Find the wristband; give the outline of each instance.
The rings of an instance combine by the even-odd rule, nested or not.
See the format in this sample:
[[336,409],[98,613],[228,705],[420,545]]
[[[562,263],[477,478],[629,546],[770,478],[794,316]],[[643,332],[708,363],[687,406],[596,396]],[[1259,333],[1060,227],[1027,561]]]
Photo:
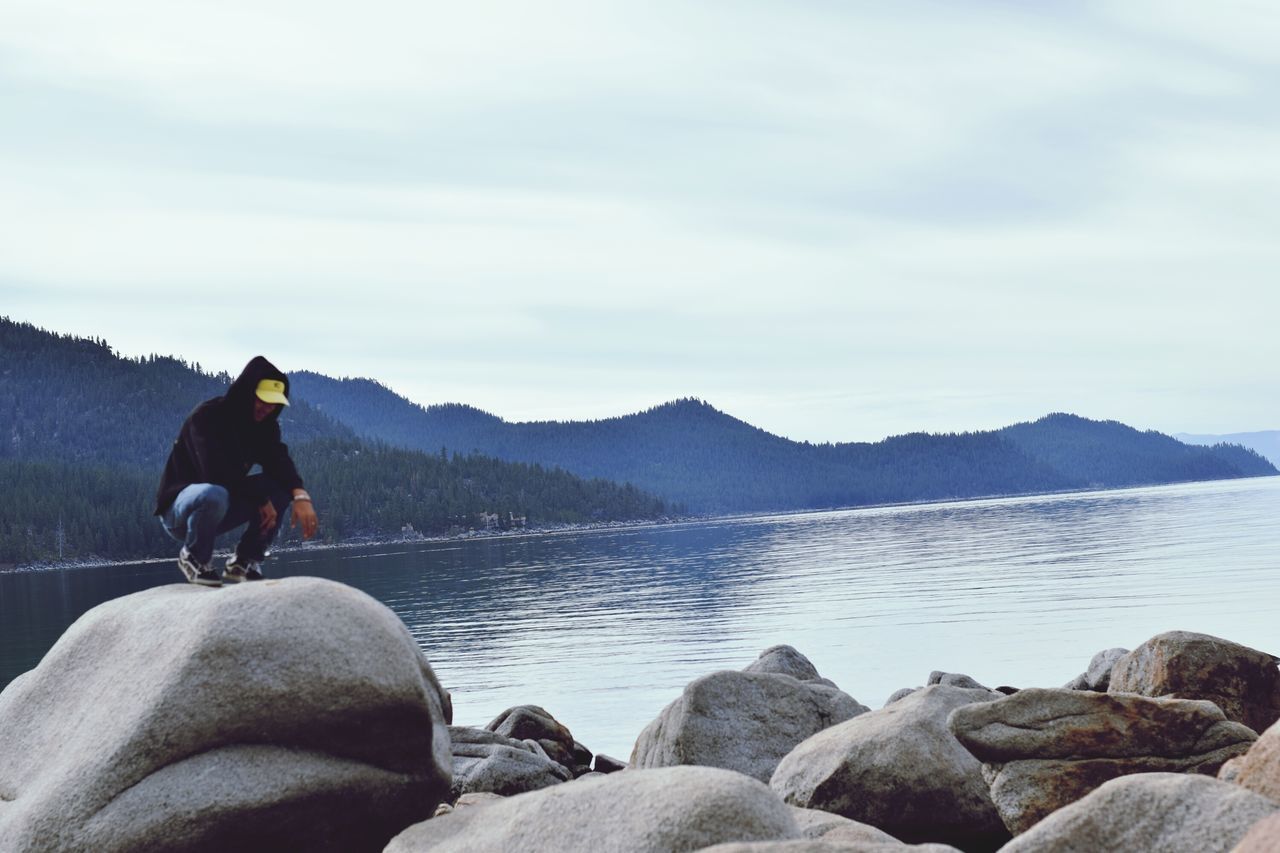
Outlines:
[[296,502],[301,501],[312,502],[312,499],[308,493],[304,491],[297,495],[293,496],[292,500]]

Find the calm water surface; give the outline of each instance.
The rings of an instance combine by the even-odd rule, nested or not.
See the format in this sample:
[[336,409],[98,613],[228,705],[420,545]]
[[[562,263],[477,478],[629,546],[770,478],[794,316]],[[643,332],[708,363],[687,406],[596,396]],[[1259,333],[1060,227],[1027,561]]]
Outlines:
[[[646,528],[278,555],[267,567],[272,576],[315,575],[348,583],[383,601],[406,622],[454,699],[456,723],[481,725],[512,704],[542,704],[591,749],[626,759],[638,732],[693,678],[721,668],[742,668],[769,644],[789,643],[808,655],[823,673],[864,704],[878,708],[896,688],[923,684],[932,669],[966,673],[989,685],[1060,686],[1083,670],[1094,652],[1113,646],[1133,647],[1155,633],[1175,628],[1210,633],[1273,652],[1280,650],[1280,477],[1116,491],[763,517]],[[72,621],[98,602],[180,579],[173,564],[152,564],[0,575],[0,686],[34,665]]]

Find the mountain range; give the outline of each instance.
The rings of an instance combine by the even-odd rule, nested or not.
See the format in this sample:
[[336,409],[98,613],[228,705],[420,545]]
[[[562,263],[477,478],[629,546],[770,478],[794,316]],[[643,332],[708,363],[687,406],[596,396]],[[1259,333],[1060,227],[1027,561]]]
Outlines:
[[698,512],[802,509],[1089,488],[1104,488],[1275,474],[1276,468],[1252,450],[1233,445],[1194,448],[1158,432],[1142,432],[1115,421],[1096,421],[1063,412],[988,432],[902,435],[871,443],[810,444],[773,435],[694,399],[676,400],[636,414],[593,421],[512,423],[470,406],[451,404],[422,407],[369,379],[336,379],[304,371],[291,375],[296,395],[360,435],[419,450],[472,451],[502,459],[558,466],[583,476],[627,482]]
[[1217,435],[1209,434],[1198,434],[1178,433],[1173,436],[1186,444],[1199,445],[1236,444],[1253,450],[1265,458],[1274,465],[1280,465],[1280,430],[1268,430]]
[[[286,439],[325,511],[324,529],[328,537],[383,536],[407,529],[433,534],[526,519],[531,523],[653,518],[668,514],[799,510],[1272,475],[1278,470],[1257,453],[1239,445],[1190,446],[1165,435],[1063,413],[986,432],[902,435],[875,442],[813,444],[788,440],[740,420],[698,399],[680,399],[634,414],[592,421],[514,423],[459,403],[422,407],[371,379],[336,379],[304,370],[291,373],[293,402],[282,419]],[[232,379],[169,356],[121,357],[102,339],[59,335],[0,316],[0,563],[60,554],[69,540],[75,554],[120,557],[165,553],[171,546],[150,516],[155,479],[181,421],[198,402],[222,392]]]

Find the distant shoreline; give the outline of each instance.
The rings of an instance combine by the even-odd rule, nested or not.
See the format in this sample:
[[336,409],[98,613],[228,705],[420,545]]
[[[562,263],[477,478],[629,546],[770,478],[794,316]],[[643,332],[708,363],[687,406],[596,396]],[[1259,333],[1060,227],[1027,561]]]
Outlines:
[[[820,508],[766,510],[747,512],[609,522],[590,522],[545,526],[505,531],[471,531],[450,535],[409,535],[362,537],[332,543],[292,544],[272,549],[273,554],[287,554],[317,551],[346,550],[385,545],[434,543],[546,536],[606,530],[619,530],[816,513],[975,502],[979,501],[1109,492],[1210,483],[1224,483],[1280,476],[1275,473],[1244,477],[1185,481],[1106,488],[1090,488],[1004,494]],[[89,558],[78,560],[45,561],[0,568],[0,574],[42,572],[170,562],[176,558],[168,556],[112,560]]]

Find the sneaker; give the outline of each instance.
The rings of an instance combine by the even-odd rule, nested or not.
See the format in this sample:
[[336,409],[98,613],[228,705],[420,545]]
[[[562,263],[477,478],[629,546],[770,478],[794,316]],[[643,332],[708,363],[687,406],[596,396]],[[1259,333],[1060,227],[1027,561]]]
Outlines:
[[218,573],[212,569],[211,565],[198,562],[184,546],[181,550],[177,560],[179,568],[190,583],[214,587],[222,586],[222,580]]
[[226,582],[233,583],[262,580],[264,576],[262,572],[258,561],[246,560],[241,560],[238,555],[234,554],[227,559],[224,578]]

